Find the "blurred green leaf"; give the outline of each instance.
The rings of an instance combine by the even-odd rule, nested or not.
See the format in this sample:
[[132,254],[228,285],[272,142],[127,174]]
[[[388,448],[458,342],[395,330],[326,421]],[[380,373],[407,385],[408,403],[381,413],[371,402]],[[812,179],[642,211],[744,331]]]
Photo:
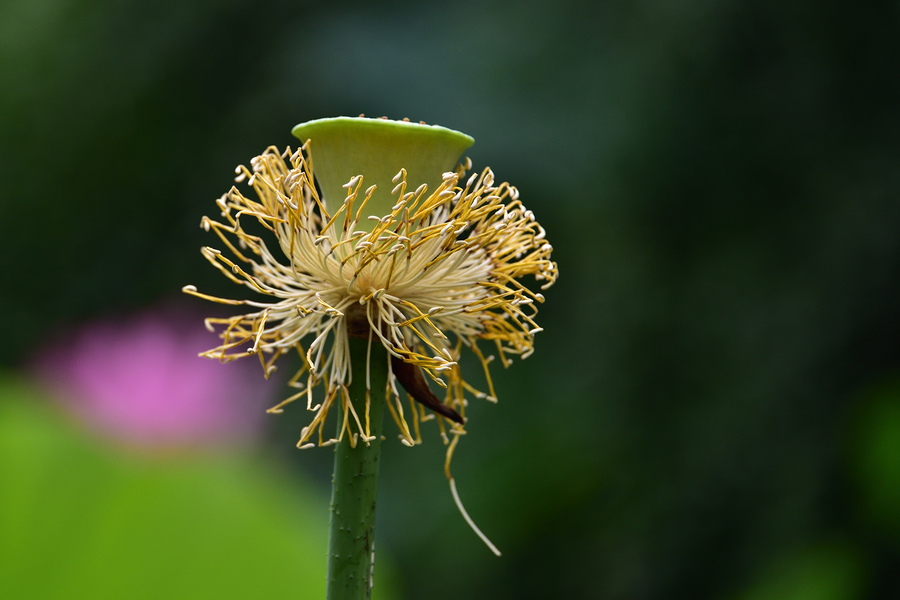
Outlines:
[[863,398],[861,414],[858,420],[853,447],[853,466],[865,520],[900,541],[900,382],[890,382],[882,384]]
[[5,375],[0,382],[0,598],[150,598],[324,598],[327,537],[327,500],[283,476],[254,457],[178,454],[151,456],[105,448],[71,427],[40,395]]
[[864,578],[864,571],[860,556],[850,548],[842,545],[823,545],[804,550],[777,567],[774,571],[743,595],[739,596],[740,600],[853,600],[862,597]]

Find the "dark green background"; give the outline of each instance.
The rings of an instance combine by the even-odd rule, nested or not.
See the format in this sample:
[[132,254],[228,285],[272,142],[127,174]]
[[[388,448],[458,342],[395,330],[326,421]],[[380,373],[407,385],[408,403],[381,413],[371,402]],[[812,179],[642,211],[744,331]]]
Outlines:
[[[500,560],[489,554],[457,514],[441,471],[443,448],[434,430],[417,450],[387,443],[379,505],[379,546],[394,562],[406,598],[801,599],[900,597],[900,388],[895,380],[900,362],[900,5],[896,2],[659,1],[603,2],[330,2],[9,0],[0,6],[0,313],[3,323],[0,365],[20,369],[46,338],[79,322],[175,302],[199,308],[177,291],[187,283],[228,296],[239,292],[203,261],[198,247],[213,240],[198,225],[231,183],[234,168],[271,145],[295,145],[289,129],[304,120],[344,114],[419,119],[464,131],[477,139],[468,156],[516,186],[547,231],[562,278],[545,296],[535,356],[495,376],[501,404],[475,403],[453,469],[468,511],[505,554]],[[285,468],[307,471],[325,495],[331,452],[292,450],[305,414],[291,411],[277,419],[269,441]]]

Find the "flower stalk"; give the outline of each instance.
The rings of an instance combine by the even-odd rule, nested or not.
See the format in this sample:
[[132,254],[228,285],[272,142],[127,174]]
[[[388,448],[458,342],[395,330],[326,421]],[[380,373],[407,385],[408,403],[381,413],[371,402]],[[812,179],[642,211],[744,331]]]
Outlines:
[[[290,403],[304,404],[313,417],[299,433],[298,448],[336,446],[327,583],[328,600],[357,600],[370,597],[373,579],[375,506],[379,457],[385,406],[397,426],[401,443],[411,447],[421,443],[420,425],[433,420],[447,448],[445,470],[455,502],[468,523],[496,555],[500,552],[477,528],[464,510],[448,465],[465,429],[470,398],[497,403],[488,365],[496,359],[504,367],[533,354],[535,335],[543,330],[534,321],[545,296],[520,281],[531,275],[542,291],[555,283],[558,273],[545,232],[512,185],[496,181],[490,168],[468,174],[472,162],[459,156],[474,142],[469,136],[440,126],[358,117],[320,119],[297,125],[292,132],[303,144],[295,150],[270,147],[236,171],[235,182],[253,191],[249,197],[235,186],[217,200],[220,218],[203,217],[201,227],[217,236],[224,249],[204,247],[201,254],[227,278],[253,292],[252,299],[217,298],[185,285],[183,291],[199,298],[245,308],[243,314],[206,320],[207,328],[220,334],[221,344],[201,355],[225,362],[256,355],[268,378],[282,355],[297,351],[303,364],[288,383],[294,393],[268,411],[279,414]],[[459,363],[466,349],[484,368],[484,391],[463,378]],[[326,420],[331,410],[339,417],[335,437],[325,432]],[[484,354],[479,345],[494,346],[493,354]]]
[[[375,552],[374,543],[377,485],[385,396],[387,384],[386,352],[382,346],[360,338],[351,337],[349,341],[351,361],[353,365],[352,382],[348,387],[349,401],[357,415],[366,414],[370,440],[366,443],[356,435],[345,435],[336,446],[330,514],[330,531],[327,570],[326,600],[360,600],[370,598],[373,585]],[[342,410],[338,422],[337,438],[352,417],[347,410]]]

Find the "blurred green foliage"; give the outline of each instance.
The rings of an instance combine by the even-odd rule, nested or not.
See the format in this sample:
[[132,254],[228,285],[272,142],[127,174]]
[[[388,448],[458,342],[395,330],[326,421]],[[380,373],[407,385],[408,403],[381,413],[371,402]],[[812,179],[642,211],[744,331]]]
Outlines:
[[323,597],[326,529],[318,515],[325,500],[259,464],[260,457],[184,456],[176,452],[160,456],[111,451],[78,431],[39,394],[4,374],[0,382],[0,541],[0,596],[7,598],[190,598]]
[[886,382],[881,382],[872,390],[862,396],[861,406],[851,438],[850,468],[855,477],[855,497],[863,522],[882,539],[890,541],[900,549],[900,384],[894,379]]
[[740,600],[845,600],[862,597],[861,593],[864,579],[864,569],[861,564],[861,559],[853,549],[838,545],[826,545],[808,549],[793,556],[771,573],[767,574],[745,594],[740,595]]
[[[385,2],[179,2],[11,0],[0,6],[0,166],[0,255],[5,256],[0,301],[5,327],[0,362],[19,366],[43,340],[82,319],[152,306],[188,283],[224,296],[241,293],[204,264],[197,248],[212,241],[197,225],[231,183],[231,170],[271,144],[291,145],[290,126],[310,118],[361,113],[420,119],[465,131],[477,140],[468,156],[517,186],[548,232],[562,278],[546,295],[535,356],[497,376],[499,406],[475,403],[453,466],[465,506],[505,555],[495,561],[456,514],[441,469],[443,450],[433,430],[415,451],[387,443],[379,505],[379,541],[396,556],[409,598],[576,598],[645,599],[765,597],[765,590],[828,588],[820,598],[898,597],[900,557],[887,515],[891,505],[895,396],[868,422],[860,392],[896,374],[900,361],[900,169],[900,9],[896,2],[707,2],[456,1],[432,5],[400,0]],[[306,416],[299,409],[276,418],[272,445],[326,489],[332,454],[292,449]],[[850,540],[832,555],[815,553],[834,539]],[[855,446],[853,423],[871,423]]]

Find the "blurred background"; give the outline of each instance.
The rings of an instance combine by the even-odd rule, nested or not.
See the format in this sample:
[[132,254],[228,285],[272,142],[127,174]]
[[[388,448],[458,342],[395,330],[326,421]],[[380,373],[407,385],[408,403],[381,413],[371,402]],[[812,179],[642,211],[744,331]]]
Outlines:
[[516,185],[547,231],[562,276],[542,307],[535,356],[494,373],[500,404],[475,403],[452,468],[468,512],[505,554],[494,558],[457,514],[442,471],[444,447],[433,429],[417,449],[387,443],[381,467],[376,592],[382,599],[507,598],[834,600],[900,597],[900,4],[894,2],[670,1],[384,1],[5,0],[0,6],[0,228],[2,343],[0,347],[0,596],[12,598],[322,598],[332,452],[293,447],[308,417],[302,407],[276,416],[262,410],[284,396],[289,364],[267,383],[257,363],[220,365],[193,357],[216,342],[200,322],[220,309],[179,293],[185,283],[225,297],[243,293],[203,261],[198,248],[215,241],[198,224],[232,183],[233,169],[272,145],[296,145],[289,129],[304,120],[347,114],[425,120],[472,134],[471,160]]

